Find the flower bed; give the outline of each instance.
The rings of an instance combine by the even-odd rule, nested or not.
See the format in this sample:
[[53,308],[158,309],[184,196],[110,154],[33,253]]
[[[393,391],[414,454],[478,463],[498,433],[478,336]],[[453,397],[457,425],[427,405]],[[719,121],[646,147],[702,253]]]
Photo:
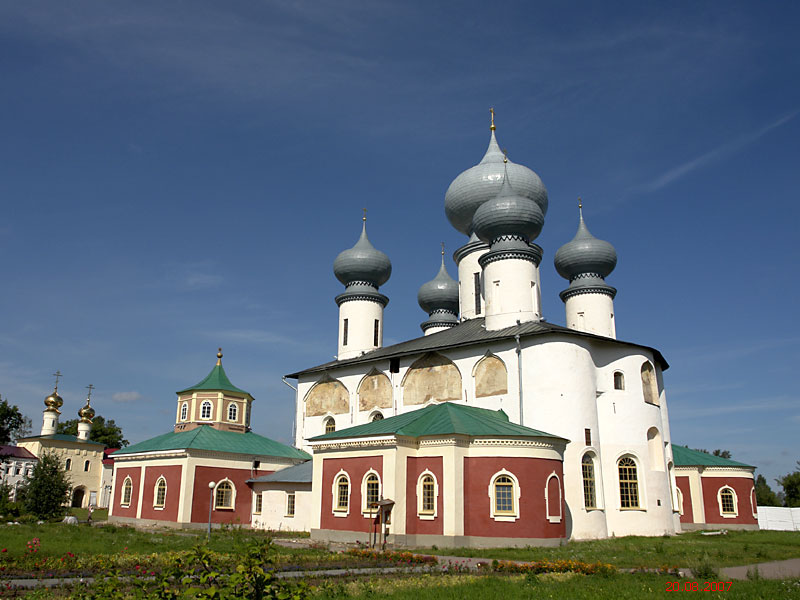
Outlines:
[[613,565],[605,563],[588,563],[572,560],[544,560],[521,563],[510,561],[502,561],[494,560],[492,563],[492,570],[496,572],[505,573],[533,574],[548,573],[565,573],[570,572],[579,573],[587,575],[610,575],[616,573],[617,569]]

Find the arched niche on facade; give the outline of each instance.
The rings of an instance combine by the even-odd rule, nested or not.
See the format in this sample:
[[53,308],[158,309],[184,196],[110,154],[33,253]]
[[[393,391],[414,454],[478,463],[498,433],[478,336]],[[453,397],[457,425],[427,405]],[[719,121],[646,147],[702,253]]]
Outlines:
[[349,394],[346,388],[340,381],[333,379],[327,374],[313,386],[306,396],[305,400],[306,406],[306,416],[321,416],[327,414],[340,414],[349,412]]
[[461,400],[462,388],[462,382],[461,375],[454,363],[444,356],[437,353],[428,353],[413,363],[407,372],[403,380],[403,405],[419,405],[433,401],[438,402]]
[[475,397],[478,398],[506,394],[508,390],[507,371],[505,364],[496,356],[492,354],[488,354],[478,362],[474,368],[473,373],[475,380]]
[[392,387],[390,379],[384,374],[373,368],[362,380],[358,388],[359,411],[367,411],[376,408],[390,408],[392,405]]
[[645,402],[656,405],[659,405],[659,392],[654,367],[649,361],[645,361],[642,365],[641,372],[642,385]]

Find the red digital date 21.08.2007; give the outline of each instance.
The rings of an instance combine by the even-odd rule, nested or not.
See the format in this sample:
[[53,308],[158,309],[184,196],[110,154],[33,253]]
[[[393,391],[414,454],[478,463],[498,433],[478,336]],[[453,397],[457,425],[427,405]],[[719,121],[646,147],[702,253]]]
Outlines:
[[708,581],[704,582],[692,581],[670,581],[666,583],[666,592],[675,591],[728,591],[732,585],[732,581]]

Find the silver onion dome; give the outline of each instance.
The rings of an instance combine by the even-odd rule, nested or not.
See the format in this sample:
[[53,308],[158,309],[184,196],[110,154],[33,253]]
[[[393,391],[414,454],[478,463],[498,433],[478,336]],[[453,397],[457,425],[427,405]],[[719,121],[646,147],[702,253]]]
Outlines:
[[555,254],[554,261],[557,272],[564,278],[571,281],[580,274],[594,274],[602,278],[607,277],[615,268],[617,261],[617,255],[613,246],[608,242],[594,237],[587,228],[582,214],[582,205],[579,205],[580,220],[577,232],[573,239],[561,247]]
[[473,218],[472,227],[479,238],[484,241],[491,244],[503,236],[522,236],[529,242],[535,239],[540,233],[544,223],[544,215],[538,204],[527,197],[521,195],[516,192],[516,183],[509,180],[507,172],[498,194],[493,198],[483,203],[476,211]]
[[376,287],[383,285],[390,277],[392,269],[391,262],[386,254],[374,248],[366,235],[366,218],[364,218],[362,232],[360,238],[352,248],[342,251],[334,261],[334,273],[338,280],[346,286],[355,282],[364,282]]
[[474,214],[481,205],[498,194],[502,185],[505,168],[514,184],[514,189],[519,195],[535,202],[538,206],[543,216],[548,212],[548,197],[546,188],[537,174],[527,167],[509,161],[504,166],[504,155],[497,142],[493,124],[488,148],[483,158],[478,164],[463,172],[452,181],[445,195],[445,211],[448,219],[455,229],[467,235],[472,234],[472,223]]
[[458,282],[451,278],[446,269],[444,261],[444,254],[443,252],[441,266],[438,273],[435,278],[427,282],[421,286],[418,292],[418,304],[426,313],[430,314],[438,310],[443,310],[457,314],[459,309],[459,297]]

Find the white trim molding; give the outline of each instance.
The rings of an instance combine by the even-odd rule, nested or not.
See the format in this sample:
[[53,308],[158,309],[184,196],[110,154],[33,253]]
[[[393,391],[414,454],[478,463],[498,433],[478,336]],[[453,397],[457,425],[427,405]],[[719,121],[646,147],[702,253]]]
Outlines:
[[[348,517],[350,510],[350,502],[352,491],[352,483],[349,475],[345,470],[340,469],[333,478],[332,493],[332,512],[335,517]],[[338,500],[338,487],[339,481],[343,478],[346,480],[348,488],[347,489],[347,504],[345,508],[340,507]]]
[[[488,493],[490,500],[490,515],[492,519],[498,522],[514,522],[520,518],[520,509],[519,502],[521,494],[519,482],[516,476],[506,469],[502,469],[491,476],[488,488]],[[512,483],[512,511],[496,511],[496,482],[501,477],[506,477],[510,479]]]
[[[560,478],[554,470],[547,478],[545,488],[545,496],[546,514],[547,520],[551,523],[561,523],[563,516],[563,495]],[[551,514],[551,509],[549,499],[549,493],[550,481],[555,477],[558,488],[558,514]]]
[[[434,520],[438,514],[438,502],[439,488],[438,481],[434,473],[427,469],[419,475],[416,486],[417,504],[417,515],[420,520]],[[430,477],[433,482],[433,512],[423,510],[423,478]]]

